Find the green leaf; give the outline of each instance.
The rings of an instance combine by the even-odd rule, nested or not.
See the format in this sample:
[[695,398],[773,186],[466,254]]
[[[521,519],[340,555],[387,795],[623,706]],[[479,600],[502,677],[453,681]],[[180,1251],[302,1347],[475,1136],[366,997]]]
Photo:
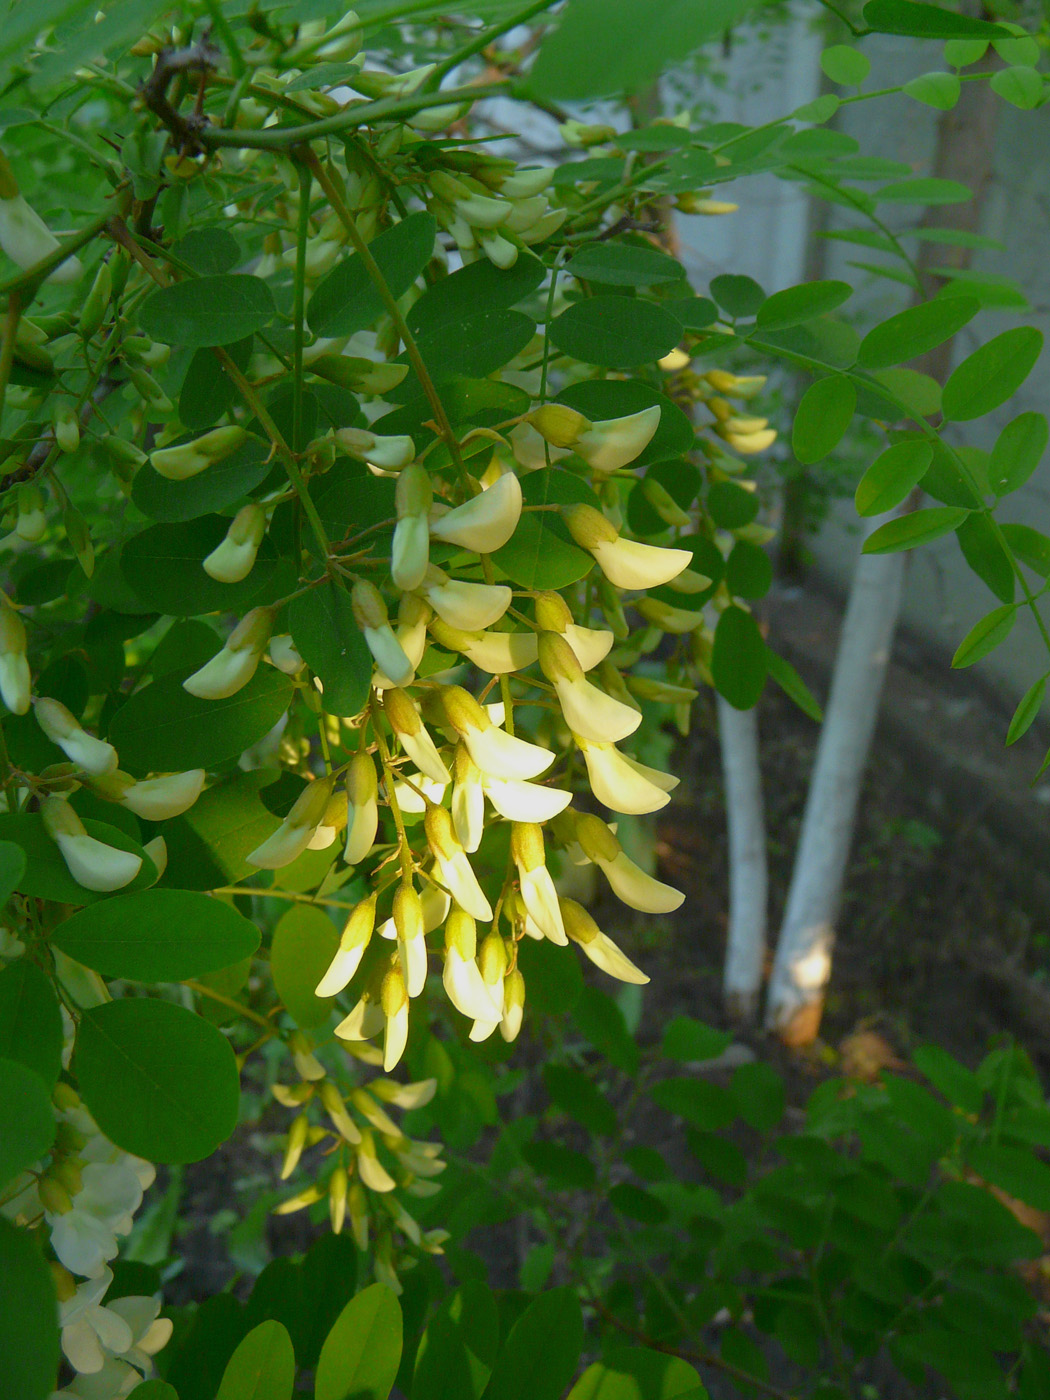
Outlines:
[[957,538],[966,562],[972,570],[1003,603],[1010,603],[1014,599],[1015,579],[1012,561],[990,519],[985,513],[975,511],[958,527]]
[[495,1363],[483,1400],[560,1400],[574,1375],[583,1343],[583,1321],[576,1288],[562,1287],[541,1295],[535,1299],[515,1322]]
[[1040,105],[1043,97],[1044,83],[1042,74],[1032,66],[1018,65],[995,72],[990,79],[990,87],[999,96],[1012,105],[1022,110],[1030,110]]
[[858,86],[864,82],[871,70],[871,64],[867,56],[849,45],[840,44],[831,46],[822,52],[820,58],[820,65],[824,73],[831,81],[844,86]]
[[968,1114],[978,1115],[983,1107],[984,1094],[977,1076],[937,1044],[917,1047],[912,1057],[918,1069],[948,1100]]
[[146,515],[156,521],[168,523],[184,522],[203,516],[212,516],[243,500],[260,486],[272,470],[273,464],[268,459],[267,449],[259,439],[249,438],[240,448],[196,476],[183,481],[174,481],[162,476],[148,463],[136,473],[132,488],[132,501]]
[[677,260],[655,249],[620,243],[595,243],[583,246],[572,258],[564,269],[579,280],[586,280],[608,285],[631,286],[647,286],[678,282],[686,276],[685,269]]
[[804,466],[823,460],[835,448],[849,427],[856,405],[856,390],[851,380],[843,375],[830,375],[811,384],[802,397],[797,408],[792,431],[792,447],[796,457]]
[[933,449],[923,440],[907,440],[895,444],[883,451],[867,469],[857,486],[855,497],[856,510],[863,518],[885,513],[903,502],[925,474],[933,458]]
[[527,81],[528,91],[542,98],[560,101],[591,98],[640,91],[670,63],[681,63],[698,46],[721,35],[750,8],[751,0],[708,0],[700,7],[691,0],[664,0],[656,10],[648,0],[570,0],[554,33],[545,39]]
[[277,565],[277,554],[268,538],[263,540],[250,573],[239,583],[225,583],[212,578],[203,568],[203,560],[224,540],[231,522],[220,515],[207,515],[175,523],[154,525],[127,540],[121,551],[120,563],[123,576],[139,598],[155,612],[175,616],[189,616],[216,611],[246,611],[273,580]]
[[733,1075],[730,1087],[740,1117],[758,1132],[771,1132],[780,1122],[786,1108],[784,1079],[771,1066],[760,1061],[738,1066]]
[[766,331],[777,330],[800,324],[834,310],[852,295],[852,287],[843,281],[822,281],[818,280],[792,287],[771,295],[759,308],[756,315],[757,326]]
[[4,1380],[6,1400],[47,1400],[57,1384],[57,1374],[61,1358],[58,1325],[58,1308],[52,1273],[37,1241],[31,1234],[0,1216],[0,1276],[4,1281],[4,1306],[0,1311],[0,1356],[4,1357]]
[[266,327],[276,315],[276,309],[271,291],[263,280],[247,274],[199,277],[176,283],[152,293],[139,310],[139,324],[145,333],[165,344],[191,349],[231,345]]
[[489,1379],[499,1344],[499,1316],[494,1296],[486,1286],[477,1282],[466,1282],[442,1306],[429,1321],[417,1351],[411,1389],[412,1400],[479,1400]]
[[0,844],[0,907],[4,904],[13,892],[17,889],[25,871],[26,859],[24,851],[13,842],[3,840]]
[[34,1071],[15,1060],[0,1057],[0,1189],[6,1187],[22,1172],[45,1155],[54,1141],[56,1124],[48,1087]]
[[[319,282],[311,295],[307,311],[309,328],[317,337],[335,337],[353,334],[367,328],[383,314],[384,304],[359,256],[351,255],[337,265]],[[369,250],[394,297],[401,298],[433,257],[437,228],[433,216],[425,212],[415,212],[379,234],[369,245]]]
[[838,111],[842,100],[833,94],[825,94],[813,101],[802,105],[789,114],[792,119],[800,121],[821,124],[831,120]]
[[766,299],[764,289],[753,279],[744,275],[723,274],[712,279],[709,288],[711,295],[720,307],[734,318],[754,316]]
[[807,716],[819,723],[823,722],[823,713],[820,705],[793,665],[767,646],[766,659],[768,675]]
[[989,484],[996,495],[1002,496],[1018,489],[1028,481],[1038,466],[1046,449],[1050,430],[1046,417],[1038,412],[1025,412],[1014,419],[1002,429],[992,450],[989,466]]
[[707,494],[706,505],[714,523],[724,529],[739,529],[752,522],[758,514],[759,502],[757,492],[747,489],[735,481],[717,481],[710,486]]
[[864,543],[862,552],[868,554],[893,552],[909,549],[931,541],[956,529],[969,513],[964,507],[933,507],[910,512],[888,522],[873,532]]
[[[0,840],[12,840],[21,846],[27,857],[26,871],[20,884],[20,891],[27,896],[78,905],[111,898],[112,894],[87,890],[73,879],[58,848],[46,831],[40,813],[0,813]],[[84,825],[88,834],[108,845],[137,854],[142,862],[138,875],[121,893],[130,892],[153,884],[157,878],[156,868],[139,843],[117,827],[90,819],[84,819]]]
[[617,1115],[610,1103],[590,1079],[580,1071],[563,1065],[549,1064],[543,1068],[543,1081],[552,1102],[595,1135],[607,1136],[617,1132]]
[[362,1291],[344,1307],[324,1343],[316,1369],[315,1400],[387,1400],[396,1378],[402,1350],[402,1323],[401,1310],[396,1298],[385,1285],[377,1283]]
[[1009,725],[1005,742],[1006,746],[1014,744],[1026,733],[1037,717],[1042,706],[1046,689],[1046,678],[1039,678],[1029,689],[1018,704]]
[[292,1400],[296,1369],[296,1363],[289,1332],[278,1320],[267,1320],[255,1327],[241,1341],[226,1367],[216,1400]]
[[970,66],[980,61],[987,51],[988,47],[988,40],[973,39],[967,40],[950,40],[945,43],[944,50],[945,61],[953,67],[958,68]]
[[769,556],[764,549],[745,540],[737,540],[726,562],[726,583],[732,595],[747,599],[760,599],[768,593],[773,581],[773,566]]
[[669,1215],[668,1207],[650,1192],[632,1183],[622,1182],[611,1187],[607,1193],[608,1203],[620,1214],[645,1225],[658,1225],[666,1221]]
[[230,1136],[236,1126],[239,1097],[239,1072],[230,1042],[214,1026],[171,1002],[142,997],[109,1002],[82,1012],[73,1065],[83,1100],[107,1137],[124,1150],[154,1162],[171,1164],[198,1161],[209,1155]]
[[961,81],[955,73],[936,71],[920,75],[904,84],[903,91],[916,100],[932,108],[943,111],[952,110],[958,101],[961,93]]
[[141,1383],[130,1394],[132,1400],[179,1400],[177,1393],[171,1385],[164,1381],[155,1378]]
[[475,315],[479,307],[510,309],[538,288],[547,274],[541,259],[522,252],[510,269],[499,269],[483,257],[430,285],[408,312],[405,320],[415,336],[432,334],[446,326]]
[[639,1051],[620,1008],[613,999],[596,987],[585,984],[571,1008],[578,1028],[590,1043],[614,1065],[629,1074],[636,1074],[639,1062]]
[[883,186],[873,194],[877,202],[931,205],[953,204],[969,201],[973,196],[972,190],[966,185],[954,180],[931,178],[912,178]]
[[968,421],[987,414],[1009,399],[1023,383],[1037,362],[1043,343],[1042,333],[1031,327],[1018,327],[1002,333],[978,348],[955,369],[944,386],[942,408],[946,420]]
[[[501,368],[521,352],[534,336],[536,327],[532,316],[498,306],[485,306],[462,319],[451,320],[417,337],[417,348],[432,378],[439,383],[458,377],[473,379],[482,378]],[[389,400],[406,400],[421,393],[422,388],[413,370],[399,387],[386,395]],[[407,355],[401,354],[397,363],[408,363]]]
[[551,342],[564,353],[589,364],[618,367],[640,365],[658,360],[675,348],[683,334],[681,323],[655,303],[627,296],[601,295],[572,304],[551,322],[549,329]]
[[317,998],[313,991],[328,968],[339,946],[339,934],[332,922],[321,909],[307,905],[294,905],[280,917],[273,934],[270,968],[275,988],[292,1018],[301,1028],[313,1028],[326,1022],[336,1001],[334,997]]
[[273,771],[257,770],[236,775],[205,790],[187,813],[165,824],[164,834],[168,850],[168,864],[162,883],[183,889],[206,890],[237,881],[253,871],[244,858],[276,830],[279,821],[260,800],[259,789],[273,781]]
[[962,296],[954,296],[922,303],[890,317],[867,334],[862,341],[858,353],[858,363],[866,369],[877,369],[898,364],[922,355],[950,339],[977,314],[981,305],[976,299]]
[[329,713],[351,716],[358,714],[368,699],[374,661],[354,616],[350,596],[346,589],[329,579],[293,600],[288,609],[288,627],[299,653],[323,683],[325,708]]
[[1016,557],[1043,578],[1050,577],[1050,537],[1026,525],[1009,523],[1000,527],[1008,546]]
[[614,1349],[604,1359],[589,1366],[570,1392],[566,1400],[684,1400],[705,1395],[696,1370],[681,1358],[647,1348],[632,1347]]
[[680,1014],[673,1018],[664,1029],[661,1045],[661,1054],[668,1058],[689,1062],[702,1062],[718,1058],[734,1040],[732,1032],[720,1031],[702,1022]]
[[1002,643],[1010,633],[1016,621],[1017,610],[1014,605],[1008,604],[995,609],[976,624],[961,642],[952,659],[952,668],[962,668],[970,666],[987,655]]
[[716,689],[735,709],[744,710],[752,708],[761,696],[767,673],[767,649],[754,616],[735,605],[724,610],[716,626],[711,661],[711,674]]
[[191,695],[182,688],[185,672],[163,676],[131,697],[113,717],[108,736],[118,748],[122,766],[131,772],[172,772],[194,767],[212,768],[240,754],[268,734],[291,702],[293,687],[290,678],[272,667],[262,665],[250,682],[235,694],[223,700],[206,700]]
[[259,945],[259,932],[253,923],[228,904],[197,892],[173,889],[151,889],[117,897],[82,909],[57,926],[51,942],[77,961],[109,977],[120,977],[138,981],[175,982],[230,966],[253,954]]
[[863,9],[864,22],[875,32],[902,35],[928,39],[951,39],[1008,37],[1008,33],[1000,26],[927,3],[920,3],[916,0],[868,0]]
[[[191,430],[207,429],[217,424],[240,399],[240,392],[229,375],[227,366],[221,362],[211,349],[196,350],[188,364],[179,395],[179,418],[184,427]],[[253,336],[228,346],[228,354],[238,369],[243,372],[247,369],[253,346]],[[210,468],[202,475],[207,476],[215,468]]]
[[0,971],[0,1057],[20,1063],[37,1074],[49,1090],[56,1084],[62,1067],[63,1028],[58,1001],[50,978],[24,955]]
[[1036,1156],[1034,1152],[1017,1147],[1003,1145],[975,1143],[966,1150],[969,1164],[981,1177],[1016,1198],[1043,1211],[1050,1210],[1050,1167]]
[[545,1141],[533,1141],[523,1145],[521,1149],[522,1158],[537,1174],[547,1179],[553,1189],[565,1189],[591,1191],[596,1187],[596,1172],[593,1162],[583,1153],[557,1142]]
[[668,1112],[680,1117],[704,1130],[717,1131],[726,1127],[735,1120],[737,1113],[735,1101],[729,1091],[722,1086],[703,1079],[672,1077],[655,1083],[650,1091],[653,1101]]
[[[174,254],[193,268],[200,275],[220,274],[230,272],[242,258],[240,246],[230,231],[220,226],[192,228],[173,248]],[[163,5],[157,4],[158,12]]]
[[[494,564],[519,586],[529,589],[560,589],[584,577],[593,568],[593,557],[574,543],[557,511],[524,511],[510,541],[491,555]],[[584,503],[597,506],[597,498],[588,484],[581,478],[559,468],[542,468],[522,476],[522,492],[525,505],[539,506],[551,504]]]

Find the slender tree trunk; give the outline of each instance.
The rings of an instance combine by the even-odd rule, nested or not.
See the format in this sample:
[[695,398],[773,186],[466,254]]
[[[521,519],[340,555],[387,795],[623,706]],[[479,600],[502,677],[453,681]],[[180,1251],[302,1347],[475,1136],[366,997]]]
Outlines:
[[756,1017],[762,988],[767,938],[767,855],[759,754],[758,707],[741,712],[718,696],[718,718],[729,844],[730,906],[723,988],[727,1009],[737,1019],[751,1021]]
[[[790,887],[784,920],[779,937],[767,1002],[766,1022],[789,1044],[807,1044],[818,1032],[831,966],[835,930],[865,768],[877,718],[882,686],[898,619],[907,555],[861,556],[853,580]],[[985,83],[966,84],[958,106],[940,117],[934,175],[964,181],[973,191],[973,199],[963,204],[936,209],[930,223],[975,231],[993,169],[997,99]],[[934,295],[941,279],[929,269],[939,266],[965,267],[969,261],[969,249],[924,242],[920,258],[921,296]],[[943,381],[951,366],[953,345],[949,341],[917,362],[919,368]]]

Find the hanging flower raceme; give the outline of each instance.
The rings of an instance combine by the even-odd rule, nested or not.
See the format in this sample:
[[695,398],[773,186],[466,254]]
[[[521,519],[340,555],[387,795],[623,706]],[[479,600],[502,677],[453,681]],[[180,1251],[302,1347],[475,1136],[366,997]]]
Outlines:
[[221,650],[201,668],[183,681],[183,688],[191,694],[206,699],[224,699],[240,691],[254,676],[271,636],[274,617],[273,608],[259,607],[249,611],[233,630]]
[[547,939],[559,945],[565,945],[567,940],[558,897],[552,877],[547,868],[542,828],[537,823],[514,823],[511,834],[511,855],[518,872],[521,895],[528,916]]
[[416,590],[423,582],[429,562],[429,531],[428,520],[433,494],[430,478],[426,468],[420,463],[411,463],[399,473],[395,490],[395,500],[397,519],[393,537],[391,563],[391,574],[394,585],[404,591]]
[[5,601],[0,600],[0,698],[11,713],[21,715],[28,711],[31,697],[31,674],[26,652],[27,639],[25,627],[19,614]]
[[544,674],[553,685],[567,725],[575,734],[594,742],[615,742],[634,732],[641,722],[641,713],[600,690],[586,679],[583,669],[567,639],[558,633],[544,631],[539,634],[539,662]]
[[374,761],[368,753],[358,752],[351,761],[347,775],[348,818],[344,859],[348,865],[356,865],[365,859],[375,843],[378,827],[378,783]]
[[41,697],[33,702],[34,714],[45,736],[58,746],[70,760],[89,774],[96,776],[112,773],[118,766],[118,755],[114,746],[86,732],[66,706],[51,698]]
[[442,882],[457,905],[477,919],[488,922],[493,916],[492,908],[479,883],[453,827],[452,817],[446,809],[430,803],[423,821],[426,837]]
[[653,405],[633,414],[610,420],[590,421],[582,414],[564,405],[552,403],[542,406],[528,415],[528,421],[546,441],[559,448],[570,448],[585,460],[592,470],[605,475],[625,466],[636,459],[648,445],[659,427],[661,406]]
[[602,571],[612,584],[624,590],[642,590],[668,583],[692,563],[694,555],[688,550],[649,545],[623,538],[616,529],[599,511],[584,503],[562,507],[562,515],[575,542],[593,555]]
[[333,779],[323,778],[307,783],[276,831],[249,854],[246,858],[250,864],[267,869],[280,869],[292,862],[307,849],[318,827],[322,824],[333,792]]
[[602,870],[617,897],[632,908],[648,913],[668,913],[678,909],[684,901],[684,894],[649,875],[630,859],[608,826],[593,814],[577,814],[575,822],[575,837],[587,858]]
[[379,591],[369,581],[358,579],[350,592],[353,614],[380,672],[395,685],[406,685],[413,678],[415,668],[390,626],[386,605]]
[[252,569],[266,530],[266,512],[262,506],[253,503],[243,507],[234,518],[224,539],[203,561],[204,570],[217,582],[236,583],[246,578]]
[[581,947],[586,956],[597,966],[614,978],[625,982],[644,985],[651,980],[622,951],[615,942],[602,932],[590,914],[576,901],[566,898],[562,903],[562,911],[566,930],[570,939]]
[[522,509],[522,491],[516,472],[506,471],[489,487],[460,506],[432,517],[429,530],[433,537],[479,554],[494,552],[509,541],[518,525]]

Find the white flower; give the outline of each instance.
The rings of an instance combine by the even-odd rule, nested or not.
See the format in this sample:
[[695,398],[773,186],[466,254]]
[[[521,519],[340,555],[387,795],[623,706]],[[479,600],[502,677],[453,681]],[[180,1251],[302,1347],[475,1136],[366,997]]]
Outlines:
[[522,899],[528,914],[547,939],[564,947],[567,939],[558,897],[553,880],[546,866],[542,828],[536,823],[516,823],[512,826],[511,841],[511,854],[518,870]]
[[26,631],[21,618],[13,607],[0,602],[0,696],[8,710],[15,714],[25,714],[29,708],[31,693],[31,675],[26,654]]
[[359,752],[353,757],[347,777],[348,819],[344,858],[347,864],[354,865],[365,859],[375,842],[378,826],[378,787],[374,761],[367,753]]
[[[60,1262],[72,1273],[91,1278],[101,1273],[105,1264],[118,1253],[117,1236],[129,1234],[135,1213],[142,1201],[143,1187],[131,1159],[121,1153],[118,1160],[88,1162],[81,1170],[82,1189],[73,1196],[71,1209],[62,1214],[48,1213],[52,1245]],[[105,1149],[112,1153],[115,1149],[102,1138]]]
[[396,686],[407,684],[414,675],[414,666],[395,636],[389,622],[386,606],[379,591],[368,580],[358,579],[350,592],[354,616],[380,672]]
[[37,721],[47,738],[61,748],[68,758],[92,775],[105,775],[117,769],[118,755],[113,746],[87,733],[66,706],[53,699],[41,697],[34,701],[34,711]]
[[273,623],[273,611],[265,606],[250,610],[233,630],[223,647],[214,657],[182,683],[187,692],[200,698],[213,699],[227,698],[242,689],[254,676],[270,637]]
[[466,746],[461,742],[457,747],[455,757],[455,779],[452,796],[451,809],[455,833],[465,851],[469,853],[478,850],[484,830],[484,795],[482,775],[472,759]]
[[593,555],[605,575],[616,587],[627,590],[643,590],[669,582],[693,562],[692,551],[654,546],[622,538],[612,524],[598,511],[589,505],[577,504],[563,508],[563,518],[576,543]]
[[571,730],[585,739],[595,742],[614,742],[634,732],[642,722],[640,712],[600,690],[585,678],[583,669],[567,639],[558,633],[545,631],[539,634],[539,657],[541,669],[554,686],[565,720]]
[[432,739],[425,727],[410,696],[402,689],[394,688],[383,692],[383,705],[384,711],[402,747],[425,776],[438,783],[447,784],[451,781],[451,776]]
[[446,951],[443,975],[443,985],[450,1001],[462,1014],[473,1020],[492,1021],[498,1019],[499,1010],[483,978],[476,959],[476,931],[474,921],[465,911],[455,910],[449,917],[446,926]]
[[684,894],[649,875],[630,859],[606,824],[593,814],[582,814],[577,817],[575,829],[576,838],[588,858],[602,870],[614,892],[621,901],[642,912],[657,913],[669,913],[679,908],[684,901]]
[[289,864],[305,851],[324,817],[332,795],[333,783],[328,777],[308,783],[276,831],[251,852],[246,858],[248,862],[260,868],[279,869]]
[[202,790],[206,775],[205,770],[198,768],[157,778],[134,782],[119,799],[120,804],[144,819],[157,822],[180,815],[194,805]]
[[500,816],[512,821],[544,823],[566,809],[573,798],[571,791],[554,788],[518,780],[500,779],[482,775],[482,790]]
[[[9,197],[0,198],[0,246],[10,259],[25,270],[59,250],[60,244],[37,213],[18,192]],[[62,283],[74,282],[81,276],[83,269],[79,259],[72,254],[49,274],[47,281]]]
[[106,1352],[119,1355],[129,1350],[133,1343],[132,1330],[121,1316],[102,1305],[102,1300],[112,1281],[112,1272],[105,1267],[99,1275],[78,1285],[70,1298],[60,1302],[59,1317],[62,1351],[74,1370],[81,1373],[93,1373],[101,1370],[106,1360]]
[[483,921],[491,920],[493,915],[491,906],[481,887],[453,828],[452,817],[445,808],[432,805],[428,808],[424,821],[426,836],[442,880],[456,903],[474,917]]
[[41,804],[41,814],[48,833],[58,846],[69,872],[77,883],[92,891],[107,892],[122,888],[133,881],[141,870],[142,860],[139,855],[110,846],[88,834],[76,813],[62,797],[49,796]]
[[430,525],[430,533],[434,537],[480,554],[493,552],[509,541],[517,526],[522,511],[522,493],[517,474],[509,470],[501,475],[492,485],[470,500],[433,520]]
[[580,945],[588,958],[609,975],[621,981],[641,985],[647,984],[650,980],[622,951],[615,943],[602,932],[588,912],[575,901],[568,899],[562,902],[566,929],[572,940]]
[[637,458],[652,439],[659,425],[661,410],[660,405],[653,405],[645,409],[624,417],[593,422],[573,444],[573,448],[594,471],[606,474],[626,465]]
[[556,756],[548,750],[510,734],[495,725],[487,713],[470,694],[461,687],[447,687],[442,692],[442,702],[450,723],[463,740],[474,762],[485,777],[527,780],[536,777],[550,766]]
[[315,989],[315,995],[319,997],[333,996],[342,991],[355,974],[371,939],[375,924],[376,895],[372,894],[358,903],[349,916],[341,936],[339,948],[325,974]]
[[464,655],[479,668],[494,676],[522,669],[534,663],[538,655],[538,641],[535,633],[523,632],[465,631],[452,627],[435,616],[429,624],[430,632],[439,644]]
[[203,569],[216,581],[231,583],[242,581],[251,572],[266,530],[266,513],[262,506],[252,503],[241,508],[231,523],[224,539],[203,561]]
[[512,591],[508,586],[473,583],[449,578],[442,570],[430,565],[423,581],[422,590],[427,600],[441,619],[451,626],[468,632],[485,630],[504,615],[512,600]]
[[662,809],[670,800],[667,788],[658,780],[666,777],[624,756],[612,743],[592,743],[577,736],[577,743],[583,755],[587,767],[589,783],[594,796],[604,805],[614,811],[629,815],[647,814]]
[[394,585],[404,591],[414,590],[422,583],[428,567],[429,543],[428,518],[432,500],[432,488],[428,472],[421,463],[411,463],[402,470],[397,479],[395,496],[397,516],[392,545],[391,574]]

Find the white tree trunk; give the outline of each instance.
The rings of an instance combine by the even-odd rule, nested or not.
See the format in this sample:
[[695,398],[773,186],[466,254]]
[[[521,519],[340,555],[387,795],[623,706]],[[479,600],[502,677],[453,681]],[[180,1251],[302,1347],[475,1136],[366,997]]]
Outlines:
[[723,980],[724,997],[731,1015],[743,1020],[753,1020],[757,1013],[763,979],[767,934],[767,854],[760,767],[757,707],[741,712],[719,695],[717,705],[729,845],[730,902],[728,935]]
[[[813,1040],[822,1011],[847,860],[852,842],[863,774],[871,744],[900,605],[906,552],[860,556],[855,570],[835,664],[830,693],[809,790],[784,919],[779,936],[767,1000],[766,1023],[791,1045]],[[891,516],[869,521],[869,532]]]

